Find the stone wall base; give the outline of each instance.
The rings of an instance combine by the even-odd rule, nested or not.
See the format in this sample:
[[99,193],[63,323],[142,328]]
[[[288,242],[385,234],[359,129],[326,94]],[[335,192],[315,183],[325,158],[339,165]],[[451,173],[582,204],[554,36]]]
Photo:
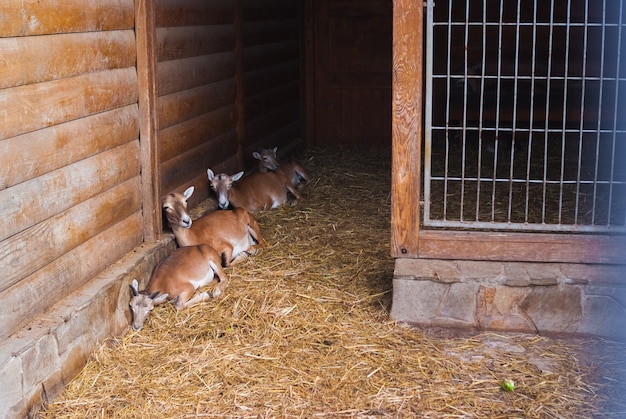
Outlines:
[[62,392],[64,388],[83,368],[93,350],[106,338],[122,334],[130,326],[130,315],[128,305],[130,294],[128,284],[136,277],[142,284],[146,283],[157,263],[171,252],[176,247],[172,235],[161,242],[141,245],[121,260],[58,303],[41,317],[0,344],[0,418],[18,418],[35,417],[44,404],[51,401]]
[[391,317],[396,320],[421,326],[470,328],[480,330],[495,330],[534,333],[592,335],[622,341],[626,340],[626,266],[570,264],[417,259],[397,259],[394,272]]

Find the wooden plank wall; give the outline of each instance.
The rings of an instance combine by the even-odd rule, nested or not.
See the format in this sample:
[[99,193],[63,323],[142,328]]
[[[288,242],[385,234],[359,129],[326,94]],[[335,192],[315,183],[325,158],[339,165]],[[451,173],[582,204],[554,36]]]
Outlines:
[[257,163],[251,156],[252,152],[261,147],[270,147],[277,146],[281,149],[301,135],[300,70],[300,1],[283,0],[260,1],[256,0],[240,0],[242,10],[240,30],[241,35],[240,56],[240,85],[242,89],[239,99],[241,104],[239,118],[239,125],[241,153],[240,157],[245,168]]
[[0,218],[0,266],[4,269],[0,282],[0,339],[5,338],[133,250],[140,243],[160,238],[161,228],[158,195],[196,185],[193,205],[209,195],[206,167],[229,172],[252,166],[251,151],[258,146],[283,146],[300,135],[299,34],[299,3],[286,0],[105,0],[46,2],[31,0],[4,0],[0,5]]
[[255,165],[250,153],[260,147],[283,146],[300,135],[299,3],[287,0],[247,1],[156,0],[156,66],[158,142],[162,194],[174,190],[182,190],[191,185],[196,187],[191,206],[208,196],[209,191],[206,168],[231,173]]
[[133,0],[116,0],[45,2],[30,0],[4,0],[0,5],[0,215],[0,264],[3,274],[0,278],[0,339],[4,339],[62,298],[129,252],[142,242],[142,227],[136,61]]
[[157,140],[160,166],[161,194],[183,189],[191,185],[195,185],[194,203],[208,196],[207,167],[219,165],[222,169],[235,167],[238,163],[232,158],[237,155],[236,110],[235,100],[237,89],[235,74],[236,67],[235,44],[235,0],[155,0],[156,24],[156,48]]

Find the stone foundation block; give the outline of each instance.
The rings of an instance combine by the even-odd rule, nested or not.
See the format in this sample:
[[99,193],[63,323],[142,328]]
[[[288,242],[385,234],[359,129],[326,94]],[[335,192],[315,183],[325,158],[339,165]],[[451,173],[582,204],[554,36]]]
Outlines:
[[397,259],[394,273],[391,317],[399,321],[427,326],[444,327],[464,327],[481,329],[536,333],[562,333],[578,335],[594,335],[617,340],[626,340],[626,329],[623,325],[626,320],[626,266],[569,264],[559,263],[537,263],[412,259]]

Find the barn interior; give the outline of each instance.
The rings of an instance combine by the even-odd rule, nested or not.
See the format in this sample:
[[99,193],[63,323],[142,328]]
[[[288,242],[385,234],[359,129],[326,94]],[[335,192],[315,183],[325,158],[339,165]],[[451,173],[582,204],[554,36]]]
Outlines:
[[[617,116],[626,92],[623,59],[610,61],[597,73],[581,64],[599,59],[597,53],[612,42],[620,50],[624,12],[619,2],[560,2],[518,1],[516,7],[490,2],[436,3],[432,73],[426,67],[426,11],[405,0],[260,0],[108,0],[49,2],[9,0],[0,5],[0,101],[4,119],[0,129],[0,213],[7,222],[0,225],[0,259],[5,274],[0,281],[1,324],[0,377],[0,405],[8,418],[34,415],[43,405],[53,401],[83,368],[102,341],[129,331],[128,284],[135,277],[145,284],[154,266],[177,246],[161,214],[161,196],[195,186],[189,207],[200,208],[211,198],[206,169],[229,173],[256,168],[252,151],[277,146],[281,159],[296,155],[312,167],[324,167],[310,160],[320,150],[367,150],[383,159],[368,158],[369,165],[388,169],[390,195],[381,201],[390,207],[391,238],[382,263],[395,259],[393,301],[382,302],[399,322],[478,329],[595,334],[619,339],[625,302],[622,275],[626,175],[617,157],[624,153],[624,122]],[[499,316],[480,309],[435,319],[414,308],[425,305],[411,284],[417,279],[431,281],[450,267],[422,272],[438,260],[449,260],[479,276],[487,269],[475,261],[496,263],[532,273],[506,285],[520,295],[534,295]],[[545,317],[551,299],[578,300],[573,321],[567,320],[572,312],[558,314],[567,321],[527,321],[509,314],[533,300],[534,316]],[[471,286],[479,304],[463,297],[453,301],[476,307],[498,293],[479,281]],[[374,407],[342,412],[337,415],[379,414]],[[553,57],[554,66],[548,69],[532,64]],[[445,295],[466,278],[446,282]],[[544,23],[533,39],[532,19]],[[480,27],[483,12],[494,26]],[[500,281],[501,273],[492,270],[488,281]],[[580,22],[594,28],[584,37]],[[306,208],[296,207],[299,215],[307,218]],[[582,41],[589,45],[584,52],[576,47]],[[594,330],[595,318],[607,319]],[[413,64],[401,66],[405,54]],[[390,282],[377,291],[390,292]]]

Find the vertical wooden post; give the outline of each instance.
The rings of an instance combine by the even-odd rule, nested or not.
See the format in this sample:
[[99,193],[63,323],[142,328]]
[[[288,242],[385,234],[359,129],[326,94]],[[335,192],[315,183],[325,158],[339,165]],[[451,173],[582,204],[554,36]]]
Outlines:
[[423,2],[411,0],[394,0],[393,20],[392,113],[392,192],[391,229],[391,257],[418,257],[418,242],[420,215],[420,187],[422,124],[422,96],[423,84],[422,80],[423,54],[422,46],[423,34]]
[[137,59],[137,68],[139,92],[139,114],[141,166],[142,199],[143,207],[143,229],[144,241],[151,242],[160,239],[162,232],[161,206],[159,201],[160,187],[159,163],[157,137],[156,102],[157,98],[156,85],[156,50],[155,43],[156,29],[154,5],[154,0],[135,0],[135,24]]

